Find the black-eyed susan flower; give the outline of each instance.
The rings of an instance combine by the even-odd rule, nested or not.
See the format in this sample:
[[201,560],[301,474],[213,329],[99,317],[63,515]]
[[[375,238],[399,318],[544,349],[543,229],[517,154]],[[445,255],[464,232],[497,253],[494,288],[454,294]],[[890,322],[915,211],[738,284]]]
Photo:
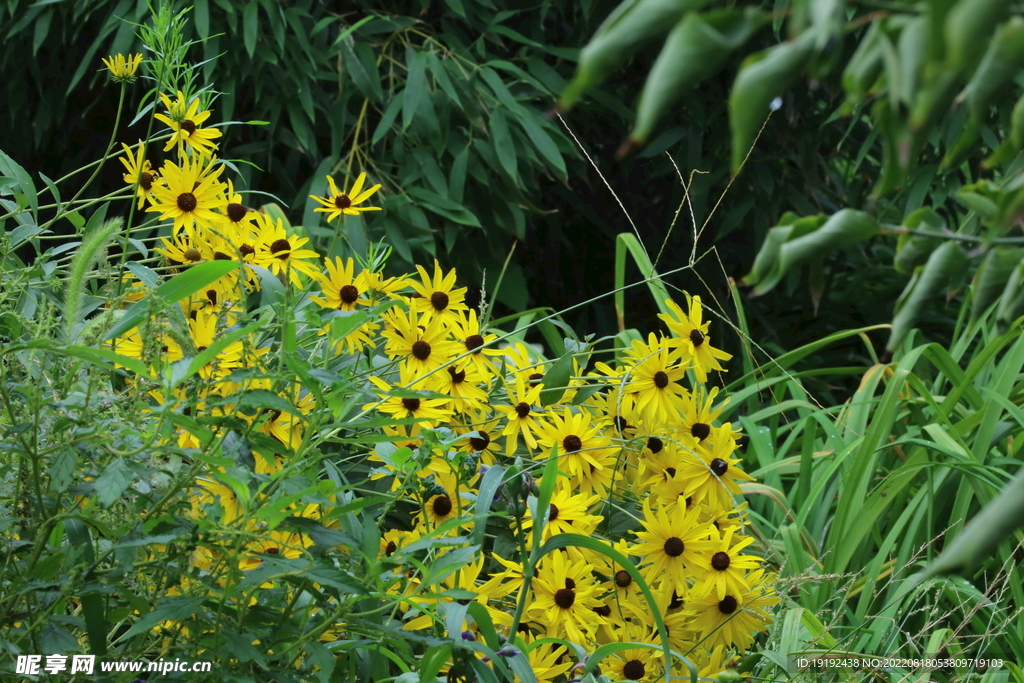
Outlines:
[[763,608],[779,603],[779,599],[770,588],[770,578],[760,569],[749,573],[748,582],[753,586],[750,591],[740,594],[727,594],[721,599],[715,591],[701,598],[694,598],[687,601],[687,610],[692,618],[691,627],[710,648],[719,645],[746,650],[752,643],[756,632],[765,628],[772,621]]
[[535,598],[526,611],[545,627],[549,637],[562,637],[579,645],[584,645],[591,641],[595,630],[606,621],[593,610],[602,605],[598,599],[601,589],[593,575],[593,567],[580,560],[572,560],[567,553],[556,551],[545,556],[539,565],[537,575],[533,583]]
[[458,350],[457,344],[448,339],[447,331],[439,318],[428,322],[413,310],[404,311],[394,306],[383,314],[385,325],[383,335],[387,340],[384,351],[390,359],[400,358],[403,366],[418,377],[438,369],[450,362]]
[[211,115],[210,110],[200,110],[201,103],[197,96],[187,103],[183,92],[177,91],[177,100],[173,101],[164,93],[160,97],[169,114],[158,113],[153,116],[170,127],[173,134],[164,147],[164,151],[169,151],[176,145],[187,146],[199,157],[209,157],[218,146],[211,141],[221,136],[221,132],[217,129],[200,127]]
[[180,166],[167,160],[161,169],[164,182],[152,188],[152,205],[146,209],[150,212],[160,212],[160,219],[173,219],[175,233],[182,230],[191,231],[197,224],[201,226],[213,225],[221,222],[223,210],[226,204],[223,194],[223,185],[218,179],[224,168],[215,158],[206,160],[198,156],[184,159]]
[[105,58],[101,58],[109,72],[111,80],[118,83],[131,83],[136,80],[138,68],[143,60],[143,54],[137,54],[126,56],[121,54]]
[[742,555],[741,551],[755,540],[752,536],[742,536],[734,540],[737,527],[730,527],[721,534],[721,540],[703,556],[702,561],[693,568],[700,578],[693,591],[695,597],[713,593],[721,600],[727,594],[738,595],[747,592],[751,588],[746,579],[746,572],[757,568],[761,561],[758,557]]
[[231,230],[231,234],[245,234],[253,227],[256,211],[244,205],[242,195],[234,190],[233,180],[228,179],[225,197],[227,203],[224,210],[226,220],[224,227]]
[[302,284],[299,273],[313,279],[319,278],[320,272],[317,263],[320,257],[316,251],[302,248],[310,239],[294,234],[288,235],[280,218],[275,220],[266,214],[258,213],[255,219],[259,230],[255,247],[254,264],[265,268],[275,275],[284,273],[293,285],[300,288]]
[[366,284],[364,274],[355,275],[355,262],[351,257],[344,261],[338,256],[333,261],[329,259],[325,260],[327,274],[318,276],[324,297],[309,297],[323,307],[345,311],[355,311],[357,306],[368,306],[372,302],[364,296],[369,288]]
[[680,416],[680,422],[674,427],[683,434],[692,436],[697,442],[707,445],[711,444],[714,440],[709,440],[714,430],[713,425],[727,403],[728,399],[716,406],[714,402],[718,392],[718,387],[713,387],[706,394],[703,387],[697,386],[693,392],[687,392],[683,397],[684,403]]
[[123,174],[124,183],[133,186],[137,184],[138,208],[141,209],[146,199],[150,198],[154,185],[160,182],[158,174],[152,170],[149,160],[145,158],[145,145],[140,141],[136,152],[132,152],[131,148],[122,142],[125,156],[119,157],[120,162],[125,166],[127,173]]
[[521,376],[516,376],[514,386],[510,386],[506,380],[506,392],[511,405],[504,412],[506,421],[506,425],[502,432],[506,439],[506,455],[510,455],[515,452],[518,444],[518,437],[522,435],[527,447],[532,450],[536,449],[538,444],[535,434],[540,426],[538,421],[539,411],[539,397],[542,387],[539,385],[527,388]]
[[528,633],[523,642],[529,647],[527,655],[531,668],[538,683],[551,683],[562,680],[563,675],[569,672],[575,664],[568,656],[567,647],[548,642],[533,644],[537,638]]
[[460,344],[459,355],[470,354],[460,362],[472,365],[488,378],[493,377],[497,370],[493,357],[503,355],[503,350],[486,346],[498,338],[496,334],[483,334],[480,328],[477,313],[473,308],[467,311],[457,311],[454,320],[449,321],[449,330],[456,341]]
[[662,669],[656,657],[652,656],[652,650],[641,648],[620,651],[604,661],[612,674],[613,680],[620,681],[636,681],[645,682],[654,681],[660,678]]
[[727,509],[733,506],[733,499],[743,493],[738,482],[754,480],[751,476],[739,468],[740,459],[731,457],[735,450],[735,442],[731,437],[732,433],[731,424],[727,423],[712,429],[713,448],[699,448],[695,451],[702,461],[700,467],[688,468],[684,477],[693,491],[694,498],[716,509]]
[[725,371],[718,360],[729,360],[732,355],[713,347],[708,333],[709,322],[703,321],[701,300],[699,296],[693,296],[690,303],[690,310],[687,316],[674,301],[666,300],[666,304],[672,313],[659,315],[674,336],[673,343],[685,352],[692,361],[692,367],[699,382],[705,383],[708,370]]
[[605,468],[607,451],[611,444],[610,438],[604,435],[603,425],[594,419],[592,415],[581,410],[574,411],[566,405],[561,415],[555,414],[548,416],[538,424],[539,442],[542,447],[538,457],[546,457],[552,446],[556,447],[560,470],[565,472],[574,479],[582,479],[593,471]]
[[442,319],[446,326],[456,320],[455,312],[467,310],[464,298],[467,288],[454,288],[456,277],[456,272],[453,268],[447,275],[443,275],[439,263],[435,259],[433,277],[430,276],[424,267],[420,265],[416,267],[422,281],[410,280],[411,285],[419,295],[411,300],[411,307],[415,310],[424,314],[424,320],[430,320],[436,318]]
[[[600,500],[599,495],[575,494],[566,480],[561,480],[553,492],[549,506],[549,515],[547,524],[544,529],[543,536],[545,540],[556,534],[565,533],[575,533],[585,535],[590,535],[602,520],[602,516],[590,514],[589,510],[595,506]],[[528,514],[523,523],[523,529],[532,528],[534,521],[532,514]]]
[[329,223],[340,215],[358,215],[362,212],[380,210],[380,207],[364,206],[357,206],[369,198],[380,189],[381,185],[377,184],[364,191],[363,187],[366,180],[366,173],[362,172],[357,178],[350,192],[343,192],[339,191],[332,176],[326,176],[330,186],[331,195],[325,198],[312,195],[309,196],[323,206],[313,209],[317,212],[328,213],[327,222]]
[[631,554],[643,558],[645,577],[650,583],[664,573],[669,586],[680,595],[684,595],[694,574],[692,567],[699,565],[702,556],[717,544],[717,532],[710,523],[701,523],[697,521],[698,514],[696,510],[681,512],[678,507],[674,515],[670,517],[660,510],[651,510],[650,499],[646,499],[643,506],[644,516],[642,523],[644,531],[634,532],[642,542],[632,548]]
[[632,369],[629,390],[636,394],[635,410],[653,425],[663,425],[672,421],[680,414],[683,408],[683,398],[687,391],[681,382],[685,376],[685,367],[681,362],[681,355],[678,351],[670,350],[666,340],[657,338],[652,332],[646,344],[639,340],[634,340],[628,354],[631,361],[635,364]]
[[[451,411],[446,406],[448,399],[422,398],[411,396],[406,396],[407,390],[400,396],[391,395],[392,388],[388,383],[377,377],[370,377],[370,381],[380,390],[378,394],[383,400],[366,404],[364,410],[375,408],[382,413],[393,415],[398,418],[411,418],[424,421],[425,426],[435,426],[438,422],[447,418],[451,415]],[[406,373],[402,374],[401,381],[403,385],[412,384],[412,378]]]

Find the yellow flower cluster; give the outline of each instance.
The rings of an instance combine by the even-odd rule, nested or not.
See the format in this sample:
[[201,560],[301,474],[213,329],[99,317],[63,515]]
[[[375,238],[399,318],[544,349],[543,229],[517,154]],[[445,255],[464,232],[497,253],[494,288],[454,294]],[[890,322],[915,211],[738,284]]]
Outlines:
[[[384,579],[402,629],[413,631],[460,624],[468,641],[480,637],[480,623],[466,611],[473,601],[482,606],[499,632],[523,649],[540,683],[567,681],[576,655],[547,637],[565,639],[589,652],[602,643],[619,642],[659,645],[657,620],[666,625],[672,649],[692,660],[704,676],[715,676],[733,653],[747,649],[770,620],[766,608],[779,601],[747,534],[741,483],[750,480],[736,454],[741,435],[728,422],[717,424],[724,402],[704,384],[729,356],[713,346],[699,296],[689,300],[686,310],[668,300],[667,333],[633,341],[615,363],[587,363],[593,351],[578,343],[564,386],[552,386],[556,365],[522,342],[504,345],[467,304],[454,271],[418,266],[416,275],[386,279],[378,267],[357,267],[353,259],[321,259],[278,220],[244,206],[215,156],[218,131],[201,128],[210,113],[178,92],[178,99],[162,98],[168,113],[156,115],[173,133],[165,151],[177,148],[177,158],[153,172],[141,146],[125,149],[126,182],[138,188],[139,201],[174,225],[159,252],[175,269],[215,260],[234,260],[243,267],[180,303],[187,329],[156,320],[113,341],[115,352],[148,362],[156,376],[170,363],[221,345],[199,372],[202,381],[168,396],[149,387],[154,402],[178,413],[176,445],[201,450],[210,444],[200,418],[231,415],[273,440],[277,448],[252,450],[258,475],[279,475],[312,435],[307,425],[317,400],[296,381],[293,389],[279,392],[266,376],[276,365],[276,354],[250,334],[221,343],[227,329],[243,318],[246,296],[271,275],[308,294],[323,314],[322,344],[367,372],[363,415],[375,411],[387,419],[381,443],[369,454],[378,482],[396,492],[395,515],[384,517],[378,559],[392,570]],[[219,524],[241,526],[234,570],[253,570],[269,555],[301,557],[312,540],[255,518],[248,494],[212,465],[190,494],[193,515],[219,515]],[[564,532],[587,536],[631,559],[656,598],[657,619],[631,573],[595,549],[570,546],[547,553],[530,572],[523,565],[543,515],[542,542]],[[492,509],[491,529],[520,545],[521,554],[468,540],[483,473],[496,465],[506,476]],[[652,680],[664,674],[661,659],[642,646],[613,654],[607,662],[617,680]],[[364,191],[365,173],[346,195],[331,182],[331,198],[317,198],[329,219],[375,208],[359,207],[380,185]],[[254,391],[272,394],[294,410],[248,408],[234,399]],[[193,561],[203,571],[222,565],[225,554],[200,546]],[[288,512],[297,517],[328,518],[326,505],[295,504]],[[558,459],[554,483],[539,477],[552,454]],[[417,569],[430,564],[454,567],[434,579]],[[547,510],[537,511],[537,492],[552,491]],[[324,633],[326,639],[346,632],[340,622]]]

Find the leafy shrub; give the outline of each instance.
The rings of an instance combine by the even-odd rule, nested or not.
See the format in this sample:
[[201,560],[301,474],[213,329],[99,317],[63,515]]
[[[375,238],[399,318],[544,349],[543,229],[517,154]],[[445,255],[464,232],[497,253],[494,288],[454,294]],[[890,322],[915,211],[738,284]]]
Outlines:
[[[372,243],[357,257],[321,259],[275,205],[250,210],[226,174],[206,93],[195,93],[195,72],[181,58],[181,18],[164,7],[142,36],[152,55],[150,100],[161,131],[122,151],[125,186],[100,200],[61,200],[56,182],[40,193],[20,166],[3,156],[3,220],[18,226],[6,234],[2,355],[4,582],[0,619],[10,625],[2,642],[10,654],[88,652],[103,658],[192,658],[214,660],[223,680],[478,680],[551,681],[598,675],[633,680],[717,674],[771,622],[774,577],[748,549],[755,541],[741,496],[740,433],[717,419],[726,403],[706,383],[730,356],[714,348],[699,296],[680,306],[665,300],[667,335],[652,333],[589,365],[598,341],[566,330],[558,357],[547,361],[523,341],[523,326],[506,333],[491,322],[490,305],[471,310],[454,271],[419,266],[416,275],[384,275],[391,248]],[[310,197],[328,221],[356,219],[381,197],[361,173],[352,185]],[[123,102],[140,59],[117,57],[108,61]],[[79,244],[44,249],[55,221],[68,220],[82,238]],[[112,201],[126,207],[126,219],[105,219]],[[17,247],[36,256],[27,264],[13,253]],[[56,273],[62,287],[43,286]],[[153,165],[158,149],[171,155]]]

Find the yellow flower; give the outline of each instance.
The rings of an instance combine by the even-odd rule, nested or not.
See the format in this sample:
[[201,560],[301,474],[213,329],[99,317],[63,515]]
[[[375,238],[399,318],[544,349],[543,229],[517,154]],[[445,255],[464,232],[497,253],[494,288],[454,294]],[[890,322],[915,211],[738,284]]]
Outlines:
[[644,503],[644,531],[634,532],[642,542],[632,548],[631,554],[643,558],[641,564],[648,564],[644,574],[649,583],[661,577],[663,569],[669,584],[680,596],[688,589],[688,580],[694,577],[694,568],[699,566],[704,555],[718,546],[716,529],[709,523],[697,522],[698,511],[694,510],[685,512],[677,508],[671,517],[662,510],[652,511],[649,498]]
[[223,184],[217,179],[225,166],[216,164],[216,158],[206,161],[199,157],[183,160],[180,167],[169,160],[165,162],[161,172],[166,183],[153,187],[154,201],[146,212],[161,212],[160,219],[174,218],[174,233],[184,229],[190,232],[197,223],[202,227],[218,223],[224,218],[220,213],[226,205],[223,195]]
[[208,157],[218,147],[212,140],[221,136],[221,131],[209,128],[205,129],[199,127],[211,115],[209,110],[200,111],[200,102],[198,96],[186,105],[186,101],[182,92],[178,91],[177,100],[173,102],[164,93],[160,96],[170,116],[158,113],[153,116],[170,127],[173,133],[163,150],[168,151],[177,144],[188,145],[199,156]]
[[255,217],[260,230],[256,247],[255,264],[270,270],[275,276],[283,271],[296,287],[302,286],[298,273],[303,273],[314,280],[321,276],[317,265],[307,259],[319,259],[319,254],[315,251],[300,248],[310,240],[296,235],[287,235],[280,218],[275,221],[268,215],[260,213]]
[[467,288],[454,289],[456,277],[456,272],[453,268],[447,275],[443,275],[439,263],[435,259],[433,279],[428,273],[426,269],[420,265],[415,266],[423,282],[409,281],[419,295],[412,300],[411,305],[414,310],[424,313],[424,320],[429,320],[437,318],[442,319],[446,325],[456,320],[455,311],[465,311],[467,307],[464,302],[464,296]]
[[313,195],[309,196],[323,206],[313,210],[317,212],[329,213],[327,219],[328,223],[340,215],[358,215],[362,212],[367,211],[380,210],[380,207],[362,207],[356,206],[366,200],[379,190],[381,185],[377,184],[364,191],[362,190],[366,179],[366,172],[361,172],[349,193],[339,192],[332,176],[327,176],[332,196],[325,198]]
[[718,361],[731,359],[732,355],[712,347],[708,333],[709,322],[703,322],[700,296],[693,296],[691,302],[689,315],[684,314],[681,308],[673,301],[667,299],[666,304],[671,310],[671,314],[658,314],[675,336],[673,344],[684,351],[693,363],[693,369],[700,383],[706,383],[708,370],[725,371]]
[[126,56],[122,54],[101,59],[109,70],[111,79],[115,82],[122,83],[130,83],[136,81],[136,74],[143,58],[143,54],[138,54]]
[[145,147],[140,140],[137,154],[133,154],[131,148],[122,143],[127,158],[123,157],[118,158],[128,171],[122,176],[126,184],[134,186],[138,183],[137,194],[139,198],[137,208],[141,209],[146,198],[151,196],[154,185],[160,182],[158,174],[152,170],[149,160],[144,158],[145,152]]

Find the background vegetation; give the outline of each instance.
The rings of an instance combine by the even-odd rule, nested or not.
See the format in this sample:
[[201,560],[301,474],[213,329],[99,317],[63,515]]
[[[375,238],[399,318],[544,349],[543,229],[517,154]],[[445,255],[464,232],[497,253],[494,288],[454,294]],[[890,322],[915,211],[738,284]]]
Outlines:
[[[633,2],[639,21],[606,49],[615,68],[588,67],[586,44],[593,56],[614,24],[598,29],[617,3],[437,2],[345,5],[253,2],[195,2],[188,28],[218,85],[217,118],[268,121],[268,126],[227,128],[224,137],[255,205],[275,198],[324,254],[348,254],[381,237],[394,244],[396,271],[436,255],[476,287],[486,275],[488,298],[509,251],[498,316],[540,307],[562,310],[652,270],[642,259],[615,259],[627,213],[669,287],[701,294],[744,335],[721,335],[745,370],[726,377],[734,397],[729,410],[751,439],[744,460],[762,484],[749,488],[764,542],[791,588],[757,674],[784,680],[795,673],[785,657],[816,649],[877,654],[967,652],[1023,661],[1018,533],[958,579],[907,580],[1008,483],[1019,465],[1024,390],[1021,379],[1020,147],[1024,141],[1022,4],[997,1],[708,3]],[[98,56],[132,49],[135,29],[120,19],[143,22],[149,10],[128,0],[46,4],[9,0],[0,10],[6,43],[0,61],[7,112],[0,148],[35,175],[57,178],[99,155],[104,143],[86,132],[106,129],[114,104],[95,97]],[[341,241],[313,215],[307,194],[321,192],[327,171],[343,176],[365,167],[384,186],[381,219],[347,222]],[[659,64],[687,10],[719,31],[716,71],[668,74]],[[614,307],[599,302],[562,315],[574,330],[619,333]],[[657,303],[639,286],[626,293],[625,328],[651,329]],[[1020,671],[1008,666],[1004,671],[914,672],[919,677],[1019,679]],[[566,86],[589,68],[600,75],[570,103]],[[538,326],[528,334],[557,354],[557,340]],[[674,19],[654,24],[658,8],[671,4]],[[11,312],[30,319],[19,289]],[[635,124],[644,133],[616,159]],[[109,167],[99,182],[116,186],[119,171]],[[563,120],[544,116],[561,96]],[[741,280],[750,288],[731,289],[726,275]],[[896,333],[877,327],[896,318]]]

